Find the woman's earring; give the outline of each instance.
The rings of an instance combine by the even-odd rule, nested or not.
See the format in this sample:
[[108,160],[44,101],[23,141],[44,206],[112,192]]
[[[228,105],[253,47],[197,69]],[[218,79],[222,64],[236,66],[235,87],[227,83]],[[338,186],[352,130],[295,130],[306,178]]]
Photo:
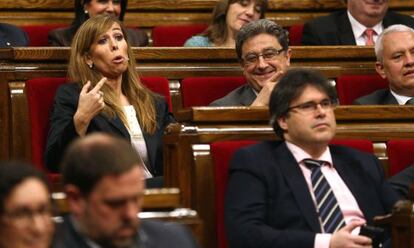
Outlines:
[[93,63],[91,63],[89,64],[88,65],[91,70],[93,67]]
[[84,13],[87,14],[88,14],[88,10],[84,10]]

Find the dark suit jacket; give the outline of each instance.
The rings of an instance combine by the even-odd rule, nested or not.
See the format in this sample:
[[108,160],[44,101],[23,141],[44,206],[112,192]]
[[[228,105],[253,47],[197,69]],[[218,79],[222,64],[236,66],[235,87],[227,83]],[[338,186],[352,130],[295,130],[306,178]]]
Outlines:
[[393,105],[397,104],[398,106],[398,102],[396,99],[391,93],[389,89],[381,89],[376,91],[368,95],[364,96],[363,96],[355,100],[354,100],[353,104],[358,105]]
[[[306,248],[313,247],[316,233],[321,232],[318,216],[303,174],[300,168],[285,143],[278,141],[269,141],[238,150],[231,161],[228,186],[226,196],[225,215],[226,229],[230,246],[239,248],[256,247],[273,247]],[[374,155],[360,152],[346,147],[336,146],[330,146],[333,163],[337,171],[355,198],[368,224],[372,224],[373,217],[389,213],[397,198],[391,188],[383,179],[383,173],[381,165]]]
[[29,44],[29,39],[27,33],[18,27],[13,25],[4,23],[0,23],[0,48],[15,47],[21,47],[28,46]]
[[[302,38],[302,45],[356,45],[355,39],[349,19],[346,10],[342,10],[333,13],[327,16],[317,18],[306,23],[304,26]],[[398,24],[404,24],[414,29],[414,20],[411,16],[404,15],[390,11],[388,11],[383,20],[383,27],[386,28],[391,25]]]
[[[136,237],[136,244],[132,248],[194,248],[198,247],[190,232],[184,227],[178,224],[158,222],[158,221],[141,220],[140,228]],[[76,231],[69,217],[64,217],[62,222],[58,223],[56,226],[56,230],[52,246],[52,248],[90,248],[83,237]]]
[[408,198],[410,186],[414,183],[414,165],[412,165],[395,175],[391,177],[388,181],[391,185],[397,192],[399,195],[405,198]]
[[[55,29],[49,32],[48,37],[48,42],[50,46],[71,46],[71,42],[76,32],[72,27],[67,27],[69,28],[61,28]],[[126,30],[129,41],[131,46],[147,46],[148,44],[148,37],[146,33],[142,30],[127,28]]]
[[249,84],[245,84],[235,89],[225,96],[210,103],[210,106],[250,106],[256,98],[256,94],[255,94],[253,89]]
[[[56,93],[53,107],[50,119],[50,127],[48,135],[45,157],[46,164],[49,170],[54,171],[58,171],[60,162],[64,152],[69,143],[78,137],[73,121],[73,117],[77,109],[80,90],[78,83],[69,83],[60,86]],[[163,174],[163,166],[162,139],[165,127],[175,120],[169,111],[166,102],[160,97],[155,100],[157,114],[156,119],[159,126],[153,136],[143,131],[143,134],[147,148],[149,164],[148,168],[154,176],[159,176]],[[126,128],[118,117],[110,119],[100,114],[93,118],[88,127],[87,134],[95,132],[103,132],[107,133],[130,140],[130,136]]]

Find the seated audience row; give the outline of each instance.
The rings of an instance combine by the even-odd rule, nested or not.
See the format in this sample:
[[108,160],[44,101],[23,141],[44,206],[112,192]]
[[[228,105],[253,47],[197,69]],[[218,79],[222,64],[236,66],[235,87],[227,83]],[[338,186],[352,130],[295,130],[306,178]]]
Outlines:
[[107,247],[165,247],[187,248],[198,247],[197,243],[188,230],[179,225],[139,219],[138,215],[141,209],[144,193],[145,167],[140,156],[132,145],[123,139],[103,134],[94,134],[73,143],[69,148],[62,163],[62,170],[65,192],[67,197],[70,215],[60,217],[55,224],[53,221],[49,191],[45,177],[38,171],[34,167],[19,163],[0,163],[0,223],[0,247],[10,247],[23,248],[36,247],[40,248]]

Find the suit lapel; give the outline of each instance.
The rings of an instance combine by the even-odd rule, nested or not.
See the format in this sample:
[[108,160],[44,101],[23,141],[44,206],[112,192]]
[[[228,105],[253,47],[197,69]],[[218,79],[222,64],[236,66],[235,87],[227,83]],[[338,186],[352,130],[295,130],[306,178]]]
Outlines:
[[242,93],[240,94],[241,104],[244,106],[250,106],[256,98],[256,95],[252,87],[248,84],[246,84],[243,89]]
[[392,94],[390,90],[387,90],[387,93],[385,97],[384,98],[384,104],[398,104],[398,102],[394,96]]
[[352,32],[352,27],[350,22],[346,11],[345,11],[340,15],[339,15],[336,21],[339,32],[338,36],[340,40],[340,44],[343,45],[356,45],[356,42],[353,31]]
[[297,204],[308,224],[311,227],[312,231],[319,233],[321,229],[318,217],[314,203],[309,192],[308,187],[302,172],[299,166],[295,160],[293,156],[287,147],[285,142],[277,147],[277,151],[275,153],[277,165],[280,166],[286,181],[291,190],[293,194]]
[[117,131],[124,137],[128,138],[130,141],[130,135],[127,129],[122,122],[118,116],[114,116],[116,117],[110,119],[106,117],[101,114],[99,114],[96,118],[96,122],[99,123],[99,122],[104,123],[108,123]]

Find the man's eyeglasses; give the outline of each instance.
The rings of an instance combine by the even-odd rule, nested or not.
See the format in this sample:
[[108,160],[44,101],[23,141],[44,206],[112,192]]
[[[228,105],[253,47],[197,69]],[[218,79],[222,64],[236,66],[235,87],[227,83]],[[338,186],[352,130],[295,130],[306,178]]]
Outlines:
[[319,104],[320,105],[322,109],[327,110],[335,108],[338,104],[338,100],[336,99],[324,99],[318,103],[311,101],[296,105],[288,108],[288,112],[292,110],[296,109],[301,112],[306,113],[310,113],[315,112],[318,108]]
[[254,53],[250,53],[245,56],[243,60],[246,65],[251,65],[256,64],[259,60],[259,56],[263,57],[264,60],[268,62],[273,60],[285,50],[282,48],[280,49],[268,49],[265,51],[259,54]]

